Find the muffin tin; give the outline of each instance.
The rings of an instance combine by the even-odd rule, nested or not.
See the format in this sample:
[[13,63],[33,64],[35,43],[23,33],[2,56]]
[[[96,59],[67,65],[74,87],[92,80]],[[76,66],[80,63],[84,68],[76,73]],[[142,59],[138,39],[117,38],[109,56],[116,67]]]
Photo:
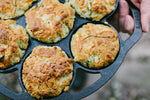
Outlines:
[[[119,34],[118,32],[118,34],[120,45],[120,49],[118,54],[115,60],[112,64],[105,68],[100,69],[98,70],[88,69],[75,62],[74,63],[74,73],[72,81],[70,85],[70,89],[71,88],[75,80],[76,75],[77,73],[77,69],[81,69],[87,72],[100,74],[102,76],[97,81],[90,86],[77,93],[65,92],[56,97],[50,98],[45,99],[48,100],[78,100],[83,98],[93,93],[104,85],[107,81],[111,79],[111,78],[116,72],[123,61],[124,58],[129,49],[140,39],[142,32],[140,18],[140,13],[138,9],[129,1],[131,0],[127,0],[130,6],[130,9],[132,14],[134,18],[135,23],[134,30],[133,34],[125,41],[122,40]],[[22,92],[18,93],[16,93],[6,88],[2,85],[0,83],[0,93],[12,99],[17,100],[36,100],[36,98],[31,97],[25,90],[25,88],[22,81],[22,74],[21,76],[22,70],[22,66],[25,59],[32,51],[34,47],[41,45],[48,46],[58,46],[62,49],[67,53],[69,57],[73,59],[73,57],[71,53],[70,45],[70,41],[72,36],[78,28],[87,23],[99,23],[104,24],[104,23],[116,10],[118,5],[118,2],[121,0],[117,0],[115,8],[115,10],[111,13],[103,18],[101,21],[97,22],[93,22],[89,19],[85,19],[76,14],[75,22],[73,28],[68,36],[64,39],[57,43],[51,44],[49,44],[43,43],[33,39],[29,36],[30,42],[29,40],[29,45],[25,55],[20,63],[17,64],[11,67],[4,70],[0,70],[1,73],[8,73],[13,71],[18,70],[18,76],[21,88],[22,88]],[[26,25],[25,20],[25,16],[22,16],[21,18],[15,19],[19,25],[23,26],[25,29]],[[105,25],[107,25],[115,29],[112,25],[108,24],[105,24]],[[65,0],[60,0],[61,3],[65,2]],[[39,3],[40,0],[38,0]]]

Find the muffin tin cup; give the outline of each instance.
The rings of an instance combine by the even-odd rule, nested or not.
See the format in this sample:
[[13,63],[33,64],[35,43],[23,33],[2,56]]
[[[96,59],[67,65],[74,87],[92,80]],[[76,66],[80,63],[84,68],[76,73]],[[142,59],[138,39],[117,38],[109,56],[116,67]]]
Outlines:
[[[90,86],[86,88],[79,92],[75,93],[68,92],[64,92],[58,96],[46,99],[47,100],[78,100],[83,98],[91,94],[100,88],[105,84],[107,83],[107,81],[111,79],[111,78],[116,72],[123,61],[124,58],[129,49],[140,39],[142,32],[140,18],[140,13],[138,9],[128,0],[127,0],[130,6],[130,9],[132,13],[134,20],[135,23],[134,30],[133,34],[125,41],[122,40],[119,34],[118,32],[118,34],[120,45],[120,49],[118,54],[115,60],[112,64],[107,67],[99,69],[100,70],[89,69],[84,67],[78,63],[74,62],[74,72],[72,81],[70,85],[70,89],[71,88],[75,80],[75,79],[77,72],[78,69],[81,69],[87,72],[93,73],[97,73],[101,75],[101,78],[99,79],[94,83]],[[80,28],[83,24],[90,23],[98,23],[102,24],[107,25],[115,29],[112,25],[103,23],[116,11],[118,4],[118,2],[121,0],[117,0],[116,4],[115,9],[112,13],[104,17],[101,21],[97,22],[92,22],[91,20],[87,19],[80,18],[80,16],[78,15],[76,15],[74,26],[69,35],[64,39],[58,42],[59,43],[49,44],[36,41],[38,40],[33,39],[29,36],[30,42],[29,40],[29,45],[25,55],[20,63],[17,64],[7,69],[1,70],[0,71],[2,73],[8,73],[13,71],[18,70],[18,77],[22,91],[21,93],[16,93],[6,88],[2,85],[0,85],[0,93],[1,93],[10,98],[16,100],[36,100],[36,98],[30,96],[30,95],[26,90],[23,84],[22,79],[22,73],[23,63],[24,61],[32,51],[34,47],[41,45],[46,46],[58,46],[67,53],[68,57],[73,59],[73,57],[71,53],[70,44],[71,38],[72,36],[78,28]],[[17,19],[16,18],[17,24],[21,25],[25,28],[26,27],[25,20],[25,16],[23,16]],[[60,0],[60,2],[64,2],[64,0]],[[41,0],[37,0],[39,1]]]

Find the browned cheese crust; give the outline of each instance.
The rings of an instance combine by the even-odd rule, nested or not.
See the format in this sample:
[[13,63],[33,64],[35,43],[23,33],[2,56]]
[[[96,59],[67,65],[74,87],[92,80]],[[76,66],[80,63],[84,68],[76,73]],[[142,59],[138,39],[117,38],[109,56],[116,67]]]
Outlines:
[[102,67],[107,66],[114,61],[117,54],[119,50],[119,39],[116,31],[112,28],[108,26],[100,24],[95,24],[88,23],[88,24],[83,26],[82,28],[78,29],[76,33],[73,36],[71,42],[71,50],[73,54],[74,58],[74,59],[76,62],[80,62],[83,66],[88,67],[86,68],[98,69]]
[[68,3],[63,4],[59,2],[56,0],[41,0],[41,2],[36,6],[38,7],[34,7],[31,9],[26,13],[25,12],[27,26],[27,30],[32,38],[34,38],[40,41],[50,43],[54,43],[59,41],[64,38],[68,35],[70,30],[72,29],[74,21],[75,15],[74,17],[75,12],[69,5]]
[[94,20],[98,21],[102,19],[105,15],[107,15],[113,11],[115,7],[116,1],[117,0],[68,0],[72,7],[75,8],[76,12],[82,17],[87,18],[92,18]]
[[68,58],[64,51],[62,51],[59,47],[53,46],[55,47],[40,46],[33,48],[33,51],[25,61],[23,65],[22,76],[23,82],[27,91],[27,92],[31,94],[31,96],[38,98],[38,99],[41,98],[49,96],[58,96],[62,91],[66,91],[65,92],[69,90],[69,86],[71,79],[72,81],[73,69],[73,60]]
[[18,63],[25,53],[25,49],[26,50],[28,45],[28,41],[29,39],[27,34],[26,33],[25,29],[19,25],[17,25],[15,21],[11,20],[5,20],[7,21],[1,20],[0,23],[0,68],[3,69],[15,64],[16,63]]
[[38,0],[1,0],[0,3],[0,18],[2,19],[6,19],[15,18],[20,16],[24,14],[24,12],[33,4],[31,3]]

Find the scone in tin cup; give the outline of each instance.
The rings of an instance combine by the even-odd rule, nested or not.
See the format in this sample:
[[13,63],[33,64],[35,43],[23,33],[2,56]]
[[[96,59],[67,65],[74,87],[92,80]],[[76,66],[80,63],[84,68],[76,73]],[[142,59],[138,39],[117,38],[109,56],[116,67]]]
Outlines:
[[[81,69],[87,72],[92,73],[96,73],[101,75],[101,78],[99,79],[90,86],[77,93],[73,93],[69,90],[68,92],[62,92],[59,96],[47,98],[44,99],[49,100],[79,100],[93,93],[100,88],[115,74],[123,60],[127,52],[140,38],[142,32],[141,28],[140,17],[140,13],[138,9],[136,8],[129,2],[130,6],[130,9],[134,18],[135,24],[135,26],[133,34],[125,41],[123,41],[118,33],[119,41],[120,45],[119,52],[114,62],[105,68],[100,69],[96,70],[94,69],[90,69],[86,68],[79,64],[75,62],[74,61],[73,67],[74,71],[73,78],[69,87],[71,89],[75,80],[78,68],[79,69]],[[92,22],[92,20],[88,19],[81,18],[77,13],[76,15],[75,22],[73,28],[70,32],[68,36],[62,40],[56,43],[52,44],[53,43],[49,44],[36,41],[38,40],[33,39],[29,36],[30,42],[29,40],[29,45],[26,53],[21,62],[9,68],[4,70],[0,70],[0,72],[5,73],[3,72],[7,73],[16,70],[18,70],[18,76],[21,88],[22,88],[22,92],[18,93],[16,93],[8,89],[1,85],[0,86],[1,91],[0,92],[5,95],[12,99],[19,100],[36,100],[36,98],[32,97],[31,96],[26,90],[22,80],[22,71],[23,67],[22,67],[25,60],[30,54],[33,50],[33,48],[34,48],[40,45],[43,46],[56,46],[60,47],[63,51],[65,51],[68,56],[68,58],[74,58],[71,53],[71,49],[70,45],[71,39],[73,35],[76,31],[84,25],[88,23],[98,24],[102,24],[105,25],[103,22],[107,20],[107,18],[111,16],[117,8],[117,7],[119,0],[117,0],[115,7],[115,9],[111,14],[104,17],[101,21],[97,22]],[[26,25],[25,22],[25,16],[23,16],[15,20],[18,22],[16,23],[22,25],[25,29]],[[114,29],[112,25],[108,24],[106,25]],[[60,0],[60,2],[65,2],[64,0]]]
[[77,30],[75,34],[73,34],[71,41],[71,50],[74,57],[74,61],[77,62],[78,62],[83,66],[90,69],[98,69],[103,68],[108,66],[112,63],[113,63],[119,51],[119,40],[117,32],[112,28],[108,26],[103,24],[99,24],[87,23],[87,24],[82,26],[82,27]]
[[16,23],[15,21],[11,20],[1,20],[0,23],[0,44],[1,42],[0,47],[0,69],[5,69],[10,67],[21,61],[21,60],[23,57],[25,53],[27,48],[28,48],[28,42],[29,38],[24,28],[21,26],[17,24]]
[[26,21],[26,27],[27,31],[30,35],[33,38],[46,43],[55,43],[62,40],[63,39],[69,34],[71,29],[72,29],[74,22],[75,17],[75,13],[74,9],[71,8],[68,3],[63,4],[56,0],[41,0],[37,5],[37,6],[32,8],[25,13]]
[[17,18],[23,15],[26,11],[27,10],[31,7],[33,2],[37,1],[38,0],[1,0],[0,5],[0,18],[3,19],[8,19]]
[[34,48],[32,52],[26,59],[23,65],[22,75],[22,79],[27,92],[31,94],[31,96],[38,98],[38,99],[46,97],[54,97],[60,95],[63,91],[67,92],[69,89],[70,81],[72,80],[73,74],[73,60],[67,57],[66,53],[60,48],[56,46],[51,47],[45,46],[38,46]]

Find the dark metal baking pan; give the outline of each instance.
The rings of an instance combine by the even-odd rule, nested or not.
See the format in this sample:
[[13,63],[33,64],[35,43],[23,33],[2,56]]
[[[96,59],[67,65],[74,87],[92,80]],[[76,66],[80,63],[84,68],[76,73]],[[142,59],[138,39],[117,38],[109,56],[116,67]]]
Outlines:
[[[81,69],[88,72],[93,73],[97,73],[101,75],[101,78],[100,78],[94,83],[90,86],[77,93],[65,92],[56,97],[45,99],[48,100],[78,100],[83,98],[93,93],[107,83],[107,81],[111,79],[111,78],[116,72],[120,66],[129,49],[140,39],[142,32],[140,18],[140,13],[138,9],[128,0],[127,0],[130,6],[130,9],[132,13],[134,20],[135,23],[134,30],[133,34],[125,41],[122,40],[119,34],[118,32],[118,34],[120,45],[120,49],[115,61],[112,64],[105,68],[97,70],[89,69],[86,68],[77,63],[74,62],[74,74],[73,79],[71,83],[70,88],[71,88],[75,80],[76,75],[77,73],[77,69]],[[33,39],[30,36],[29,46],[24,57],[23,58],[21,62],[9,68],[4,70],[0,70],[1,73],[8,73],[13,71],[18,70],[18,76],[21,88],[22,88],[22,92],[18,93],[16,93],[6,88],[2,85],[0,85],[0,93],[12,99],[17,100],[36,100],[36,98],[31,97],[25,90],[25,88],[22,82],[21,74],[22,70],[22,65],[26,57],[32,52],[33,48],[39,45],[52,46],[58,46],[62,48],[68,55],[71,58],[73,58],[72,54],[71,56],[70,44],[70,40],[75,31],[84,24],[89,23],[94,23],[96,22],[93,22],[89,19],[85,19],[76,14],[76,16],[74,26],[70,33],[66,38],[59,42],[54,44],[49,44],[43,43]],[[118,4],[118,2],[121,0],[117,0],[116,7],[115,5],[115,10],[110,14],[104,17],[101,21],[97,22],[96,23],[100,23],[104,24],[105,21],[116,11]],[[26,26],[25,20],[25,16],[23,16],[15,20],[17,21],[17,24],[19,24],[25,28]],[[112,25],[108,24],[107,25],[109,26],[113,28],[114,28]],[[60,2],[64,2],[64,0],[60,0]],[[39,3],[40,0],[38,0]]]

